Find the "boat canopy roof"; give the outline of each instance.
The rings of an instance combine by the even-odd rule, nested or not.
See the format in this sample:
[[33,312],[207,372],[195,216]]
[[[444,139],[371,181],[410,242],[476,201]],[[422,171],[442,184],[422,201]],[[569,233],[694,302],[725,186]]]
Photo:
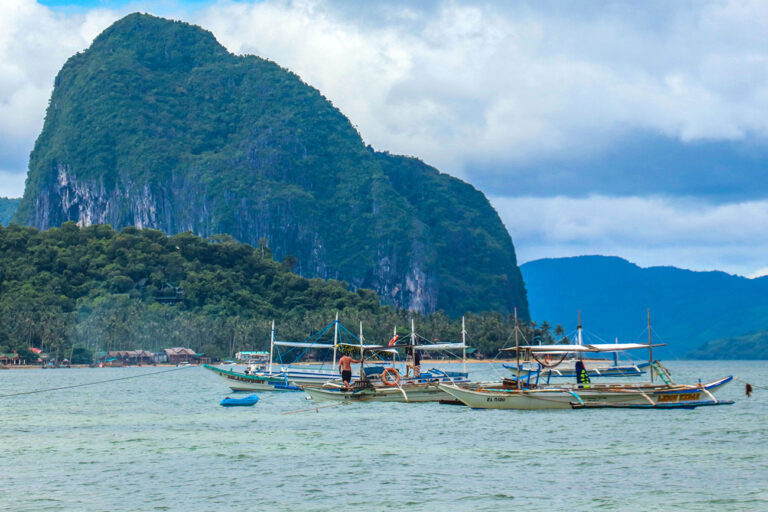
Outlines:
[[[394,353],[398,350],[387,345],[382,345],[378,344],[374,345],[362,344],[363,349],[366,350]],[[338,345],[343,346],[350,347],[359,349],[361,346],[359,343],[342,342]]]
[[413,348],[420,351],[430,351],[451,350],[455,350],[467,348],[467,344],[457,342],[455,343],[442,343],[436,344],[414,345]]
[[326,348],[330,349],[334,348],[334,344],[320,343],[302,342],[280,341],[275,341],[274,344],[278,346],[300,347],[305,348]]
[[[615,352],[638,349],[647,349],[650,347],[658,347],[667,345],[665,344],[653,344],[653,345],[637,343],[607,343],[605,344],[589,344],[585,345],[567,344],[533,345],[520,346],[519,350],[527,350],[531,352],[544,353],[566,353],[573,352],[594,353]],[[516,351],[517,347],[502,348],[501,351]]]

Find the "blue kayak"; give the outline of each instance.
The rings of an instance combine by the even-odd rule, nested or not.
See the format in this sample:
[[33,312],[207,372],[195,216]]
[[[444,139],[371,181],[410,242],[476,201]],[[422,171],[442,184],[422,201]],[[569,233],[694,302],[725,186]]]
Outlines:
[[258,402],[259,398],[255,393],[246,397],[240,398],[235,398],[227,397],[221,400],[220,405],[225,407],[240,406],[250,406],[254,405]]

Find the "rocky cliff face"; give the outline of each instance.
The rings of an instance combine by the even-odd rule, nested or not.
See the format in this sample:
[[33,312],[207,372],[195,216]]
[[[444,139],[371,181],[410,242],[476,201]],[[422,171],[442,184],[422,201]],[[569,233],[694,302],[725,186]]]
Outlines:
[[207,31],[187,24],[136,14],[123,18],[99,36],[88,50],[71,58],[58,74],[44,126],[31,157],[29,180],[15,220],[46,229],[72,219],[82,225],[102,223],[118,228],[131,225],[160,229],[168,233],[191,231],[203,236],[225,233],[253,245],[265,237],[276,258],[295,256],[295,271],[305,276],[346,280],[352,288],[374,288],[386,302],[420,312],[510,311],[514,307],[527,317],[527,302],[511,239],[487,199],[470,185],[443,174],[417,160],[379,153],[366,146],[348,120],[317,91],[275,64],[256,57],[231,56]]

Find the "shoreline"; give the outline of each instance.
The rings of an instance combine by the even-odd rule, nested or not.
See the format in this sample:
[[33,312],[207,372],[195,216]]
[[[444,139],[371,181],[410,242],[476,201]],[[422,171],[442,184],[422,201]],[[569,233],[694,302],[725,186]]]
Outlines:
[[[147,368],[178,367],[174,364],[160,363],[154,365],[111,366],[100,367],[82,364],[76,364],[69,367],[46,367],[44,368],[40,365],[11,365],[0,367],[0,371],[7,370],[56,370],[79,369],[108,369],[131,368]],[[421,363],[422,368],[426,365],[455,364],[462,364],[462,359],[422,359]],[[479,364],[483,363],[496,364],[506,363],[508,364],[515,363],[514,359],[469,359],[465,360],[467,364]],[[298,365],[318,365],[329,364],[331,363],[316,362],[295,363]],[[192,364],[191,367],[201,367],[203,364]],[[235,365],[236,366],[244,366],[244,363]],[[219,364],[210,364],[213,366],[219,366]],[[398,361],[398,363],[404,363],[404,361]]]

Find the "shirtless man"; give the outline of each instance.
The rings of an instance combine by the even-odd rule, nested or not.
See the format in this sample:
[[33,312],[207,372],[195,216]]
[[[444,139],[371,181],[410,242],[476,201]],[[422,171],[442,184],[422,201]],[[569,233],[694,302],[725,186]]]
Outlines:
[[349,355],[343,354],[338,363],[338,367],[342,377],[342,380],[347,390],[349,390],[350,383],[352,374],[351,364],[355,363],[359,363],[361,361],[353,360]]

